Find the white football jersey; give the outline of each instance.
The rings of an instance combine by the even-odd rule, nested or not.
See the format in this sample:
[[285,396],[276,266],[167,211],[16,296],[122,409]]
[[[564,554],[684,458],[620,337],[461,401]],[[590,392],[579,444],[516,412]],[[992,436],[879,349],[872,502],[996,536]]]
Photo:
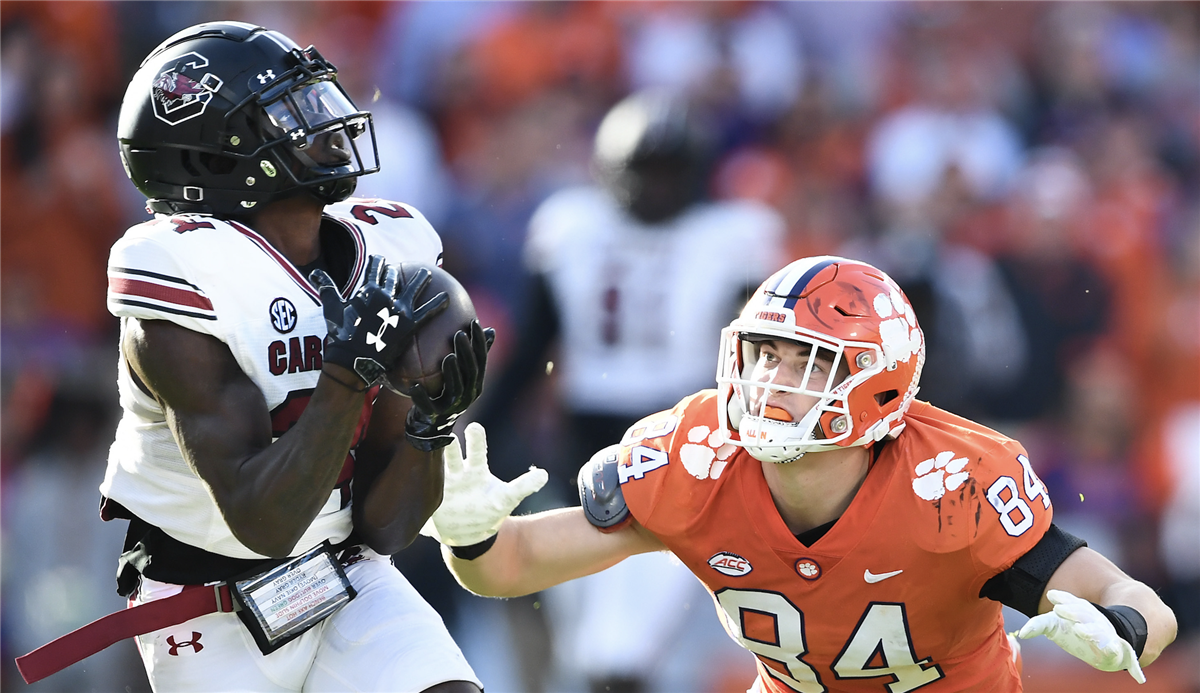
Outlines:
[[739,293],[746,287],[754,288],[787,260],[783,247],[784,221],[773,209],[757,203],[737,201],[698,204],[666,223],[648,227],[630,216],[604,191],[593,186],[562,190],[544,201],[532,218],[526,250],[530,270],[546,276],[560,315],[563,393],[567,406],[575,412],[636,416],[672,405],[681,397],[714,384],[720,330],[735,317],[748,296]]
[[[110,251],[107,306],[126,325],[128,319],[165,320],[224,341],[242,369],[262,392],[272,416],[273,437],[279,437],[296,422],[315,387],[320,373],[322,345],[327,332],[318,292],[292,263],[249,226],[204,215],[161,216],[130,228]],[[122,414],[100,492],[181,542],[233,558],[263,558],[235,539],[205,483],[186,462],[166,422],[162,408],[135,384],[122,354],[119,363],[118,382]],[[415,261],[441,265],[442,240],[419,212],[407,205],[376,199],[353,198],[325,208],[325,216],[345,231],[355,250],[353,269],[342,296],[348,298],[363,285],[368,255],[381,254],[390,262]],[[350,534],[349,480],[353,469],[353,452],[328,500],[296,546],[293,555],[301,554],[327,539],[336,544]],[[369,398],[357,435],[362,436],[372,403]]]

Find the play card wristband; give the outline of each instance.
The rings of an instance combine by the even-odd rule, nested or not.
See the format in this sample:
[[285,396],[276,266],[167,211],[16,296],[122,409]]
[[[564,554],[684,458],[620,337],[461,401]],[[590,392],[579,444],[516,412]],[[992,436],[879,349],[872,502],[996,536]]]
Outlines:
[[237,613],[263,654],[270,654],[316,625],[357,596],[340,563],[334,555],[329,542],[325,541],[307,553],[249,577],[229,581],[230,590],[238,606]]

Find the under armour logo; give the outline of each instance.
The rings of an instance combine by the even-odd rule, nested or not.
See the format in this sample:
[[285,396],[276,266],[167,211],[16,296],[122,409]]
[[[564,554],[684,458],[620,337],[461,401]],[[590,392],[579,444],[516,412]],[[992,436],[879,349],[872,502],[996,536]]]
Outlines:
[[397,327],[399,320],[398,315],[392,315],[390,311],[386,308],[382,308],[377,315],[380,317],[383,322],[380,327],[377,333],[366,335],[366,343],[369,345],[374,344],[379,353],[388,345],[382,340],[382,335],[388,327]]
[[361,552],[361,547],[357,546],[351,546],[341,552],[338,557],[338,560],[344,568],[367,559]]
[[193,647],[196,654],[204,648],[200,641],[201,633],[193,631],[191,640],[177,643],[173,636],[167,636],[166,641],[170,648],[168,654],[171,656],[179,656],[178,648],[188,646]]
[[256,76],[260,84],[265,84],[270,81],[275,79],[275,74],[274,76],[273,70],[269,69],[264,73],[260,73]]

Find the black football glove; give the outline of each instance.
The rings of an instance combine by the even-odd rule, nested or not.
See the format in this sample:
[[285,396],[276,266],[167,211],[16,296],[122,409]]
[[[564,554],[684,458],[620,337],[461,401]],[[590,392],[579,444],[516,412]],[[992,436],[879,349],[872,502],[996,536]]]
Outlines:
[[386,264],[381,255],[371,255],[368,262],[365,285],[348,301],[343,301],[335,284],[325,272],[319,269],[313,270],[308,279],[318,288],[329,333],[324,346],[323,360],[353,370],[369,387],[382,380],[387,370],[391,369],[410,346],[418,328],[448,306],[448,295],[442,291],[418,307],[414,305],[416,298],[432,279],[431,271],[423,268],[396,293],[399,270]]
[[495,339],[495,331],[491,328],[483,329],[476,319],[470,326],[470,335],[462,329],[454,335],[454,351],[442,360],[443,389],[438,397],[432,399],[419,382],[408,391],[413,403],[406,420],[406,437],[414,447],[427,452],[441,448],[453,441],[451,430],[455,421],[482,394],[488,353]]

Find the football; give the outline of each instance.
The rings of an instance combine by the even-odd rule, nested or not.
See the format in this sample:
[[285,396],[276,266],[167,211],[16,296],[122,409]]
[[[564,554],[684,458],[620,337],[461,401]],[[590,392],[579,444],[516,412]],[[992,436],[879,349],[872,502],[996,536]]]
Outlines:
[[454,350],[453,337],[460,330],[470,331],[471,322],[476,319],[476,311],[469,295],[463,286],[449,273],[437,266],[414,262],[405,262],[398,265],[399,278],[398,289],[408,282],[420,268],[427,268],[433,273],[431,281],[418,296],[414,304],[418,307],[440,292],[445,292],[449,299],[446,308],[420,327],[411,346],[401,357],[397,364],[387,375],[392,387],[406,395],[416,383],[421,383],[430,396],[436,397],[442,390],[441,361]]

